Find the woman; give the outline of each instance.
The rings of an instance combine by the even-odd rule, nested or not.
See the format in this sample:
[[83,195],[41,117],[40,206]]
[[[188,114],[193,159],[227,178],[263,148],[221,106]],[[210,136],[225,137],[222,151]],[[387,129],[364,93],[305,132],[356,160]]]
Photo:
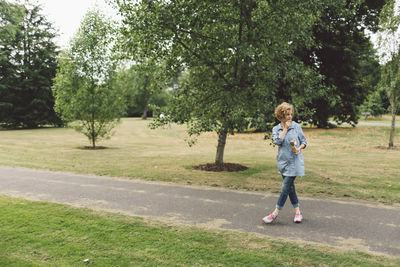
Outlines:
[[[288,196],[295,210],[294,222],[299,223],[302,221],[303,217],[300,211],[299,203],[296,192],[294,183],[296,176],[304,176],[304,162],[301,150],[305,148],[307,144],[307,142],[300,125],[292,120],[294,110],[292,105],[284,102],[275,109],[275,114],[280,123],[274,127],[272,131],[274,144],[279,145],[277,160],[278,169],[283,178],[283,181],[280,195],[277,202],[276,209],[270,214],[262,219],[264,223],[269,224],[276,220],[286,201]],[[292,149],[291,143],[294,145]]]

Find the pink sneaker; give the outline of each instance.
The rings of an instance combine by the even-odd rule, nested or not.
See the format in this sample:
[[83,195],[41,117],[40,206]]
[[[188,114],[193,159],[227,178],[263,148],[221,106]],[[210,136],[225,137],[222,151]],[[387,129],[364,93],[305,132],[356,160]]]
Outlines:
[[269,224],[276,220],[277,216],[274,214],[273,213],[269,214],[270,215],[264,217],[262,220],[264,223]]
[[295,215],[294,220],[295,223],[301,223],[303,218],[302,214],[301,212],[297,212]]

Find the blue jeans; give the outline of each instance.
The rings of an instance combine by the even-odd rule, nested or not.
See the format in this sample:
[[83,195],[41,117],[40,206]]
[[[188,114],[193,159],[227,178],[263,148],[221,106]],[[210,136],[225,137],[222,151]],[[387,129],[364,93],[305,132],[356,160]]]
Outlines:
[[281,191],[281,193],[278,199],[276,207],[277,209],[282,210],[283,207],[286,201],[288,196],[289,196],[291,202],[294,208],[298,207],[299,205],[294,183],[296,176],[281,176],[283,177],[283,181]]

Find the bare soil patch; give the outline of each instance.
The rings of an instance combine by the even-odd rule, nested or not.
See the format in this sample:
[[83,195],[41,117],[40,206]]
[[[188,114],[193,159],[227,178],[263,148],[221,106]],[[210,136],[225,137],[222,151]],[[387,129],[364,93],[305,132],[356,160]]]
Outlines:
[[231,163],[218,164],[212,163],[206,163],[208,164],[203,164],[192,167],[196,170],[208,171],[219,172],[226,171],[231,172],[242,171],[248,169],[248,167],[239,164]]
[[400,146],[395,146],[391,147],[385,146],[376,146],[377,149],[390,150],[400,150]]
[[107,147],[101,146],[97,146],[94,148],[91,146],[83,146],[85,147],[80,147],[80,149],[87,150],[96,150],[107,149]]

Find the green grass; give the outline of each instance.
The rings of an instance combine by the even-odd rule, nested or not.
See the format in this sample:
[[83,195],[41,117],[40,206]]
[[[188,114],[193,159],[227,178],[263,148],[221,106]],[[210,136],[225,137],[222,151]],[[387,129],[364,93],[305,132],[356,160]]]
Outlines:
[[[0,165],[17,166],[89,174],[103,175],[187,184],[191,184],[278,193],[281,185],[281,178],[277,172],[276,161],[277,147],[270,145],[270,141],[264,139],[264,133],[240,134],[228,137],[225,152],[225,162],[238,163],[247,166],[248,170],[240,172],[223,172],[217,173],[194,170],[191,166],[213,162],[215,157],[217,138],[214,133],[207,133],[200,136],[196,145],[190,148],[185,142],[186,134],[184,126],[172,125],[172,129],[162,129],[152,130],[147,127],[149,121],[133,118],[125,118],[116,129],[116,135],[98,144],[108,148],[96,151],[80,149],[89,144],[86,138],[72,129],[64,128],[53,128],[29,130],[0,130]],[[359,199],[390,203],[400,203],[400,181],[399,177],[400,163],[400,150],[390,150],[378,149],[377,146],[387,146],[389,138],[389,127],[374,127],[360,126],[355,128],[349,127],[341,127],[329,130],[310,128],[303,128],[309,144],[304,153],[307,175],[296,180],[296,187],[300,196],[312,196]],[[396,131],[395,144],[400,143],[400,129]]]
[[[142,218],[132,217],[80,208],[74,208],[63,205],[40,202],[31,202],[19,199],[0,196],[0,266],[170,266],[336,266],[399,266],[400,258],[388,258],[355,251],[346,251],[331,247],[279,241],[244,233],[179,226],[166,225],[155,221],[149,222]],[[89,263],[84,263],[84,259],[89,259]]]
[[[361,116],[359,121],[362,122],[375,122],[386,123],[390,124],[392,119],[392,116],[388,114],[384,114],[386,115],[378,116],[369,116],[366,118],[363,116]],[[400,116],[398,115],[396,115],[396,122],[399,123],[400,123]]]

